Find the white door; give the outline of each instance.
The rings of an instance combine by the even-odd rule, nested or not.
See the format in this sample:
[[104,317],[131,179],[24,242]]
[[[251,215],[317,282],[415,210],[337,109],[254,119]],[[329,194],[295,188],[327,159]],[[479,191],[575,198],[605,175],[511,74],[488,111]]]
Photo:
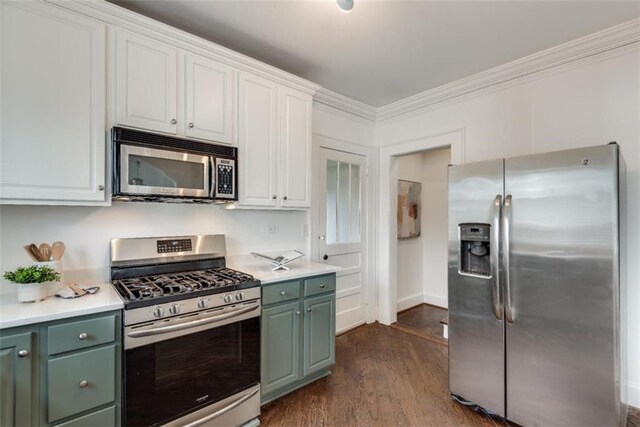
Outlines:
[[116,120],[118,124],[128,126],[167,133],[176,134],[177,130],[177,49],[157,41],[121,30],[115,32],[116,44]]
[[280,131],[280,151],[281,155],[280,182],[280,203],[282,207],[311,208],[311,152],[312,146],[311,142],[312,96],[289,88],[282,88],[280,92],[280,108],[279,113],[281,118]]
[[0,2],[0,129],[0,199],[14,203],[47,201],[100,202],[105,201],[105,87],[106,29],[104,23],[40,2]]
[[366,265],[366,244],[365,240],[366,220],[366,157],[325,148],[321,148],[319,157],[320,165],[320,189],[319,212],[317,228],[319,230],[317,255],[318,261],[342,267],[337,274],[336,299],[336,327],[338,332],[366,322],[366,301],[364,275]]
[[194,55],[188,54],[185,58],[185,120],[186,124],[185,135],[188,137],[201,139],[218,143],[233,144],[233,70],[212,60]]
[[239,174],[239,201],[240,205],[257,206],[269,206],[276,207],[278,202],[276,190],[277,150],[277,85],[269,80],[242,72],[239,75],[239,132],[238,136]]

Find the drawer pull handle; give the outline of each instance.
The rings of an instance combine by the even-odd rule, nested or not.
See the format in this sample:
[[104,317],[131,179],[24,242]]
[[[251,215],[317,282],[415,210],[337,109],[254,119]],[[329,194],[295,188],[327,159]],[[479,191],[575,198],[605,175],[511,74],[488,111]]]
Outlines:
[[84,332],[82,333],[77,337],[81,340],[85,340],[88,336],[88,334]]
[[21,350],[19,351],[18,352],[18,357],[20,358],[24,358],[30,355],[28,350]]
[[79,387],[82,388],[86,388],[88,385],[88,381],[84,380],[82,380],[81,382],[80,380]]
[[283,296],[285,296],[286,292],[285,291],[281,291],[280,294]]
[[320,284],[320,288],[325,288],[325,284],[323,283],[324,284]]

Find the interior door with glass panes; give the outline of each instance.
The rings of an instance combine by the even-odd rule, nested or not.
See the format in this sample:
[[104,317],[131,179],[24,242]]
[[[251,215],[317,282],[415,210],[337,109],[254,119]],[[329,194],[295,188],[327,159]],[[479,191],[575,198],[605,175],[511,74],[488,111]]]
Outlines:
[[318,262],[339,266],[341,270],[337,272],[336,299],[336,328],[338,332],[358,324],[364,323],[366,319],[366,300],[364,278],[366,256],[365,231],[366,185],[366,157],[325,148],[320,148],[320,183],[317,254]]

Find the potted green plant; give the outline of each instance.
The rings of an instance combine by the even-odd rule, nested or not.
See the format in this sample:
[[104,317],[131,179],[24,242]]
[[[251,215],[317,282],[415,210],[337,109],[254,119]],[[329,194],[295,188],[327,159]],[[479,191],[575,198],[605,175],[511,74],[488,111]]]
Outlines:
[[50,267],[34,265],[27,267],[20,267],[13,271],[5,272],[4,277],[7,280],[18,285],[18,302],[36,302],[47,298],[49,286],[60,280],[60,273]]

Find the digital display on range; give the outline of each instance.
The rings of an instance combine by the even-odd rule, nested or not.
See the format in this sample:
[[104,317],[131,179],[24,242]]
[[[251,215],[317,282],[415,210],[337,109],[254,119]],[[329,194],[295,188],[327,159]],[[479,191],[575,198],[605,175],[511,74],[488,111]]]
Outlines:
[[192,244],[191,239],[175,239],[171,240],[157,240],[157,253],[170,253],[179,252],[192,251]]

